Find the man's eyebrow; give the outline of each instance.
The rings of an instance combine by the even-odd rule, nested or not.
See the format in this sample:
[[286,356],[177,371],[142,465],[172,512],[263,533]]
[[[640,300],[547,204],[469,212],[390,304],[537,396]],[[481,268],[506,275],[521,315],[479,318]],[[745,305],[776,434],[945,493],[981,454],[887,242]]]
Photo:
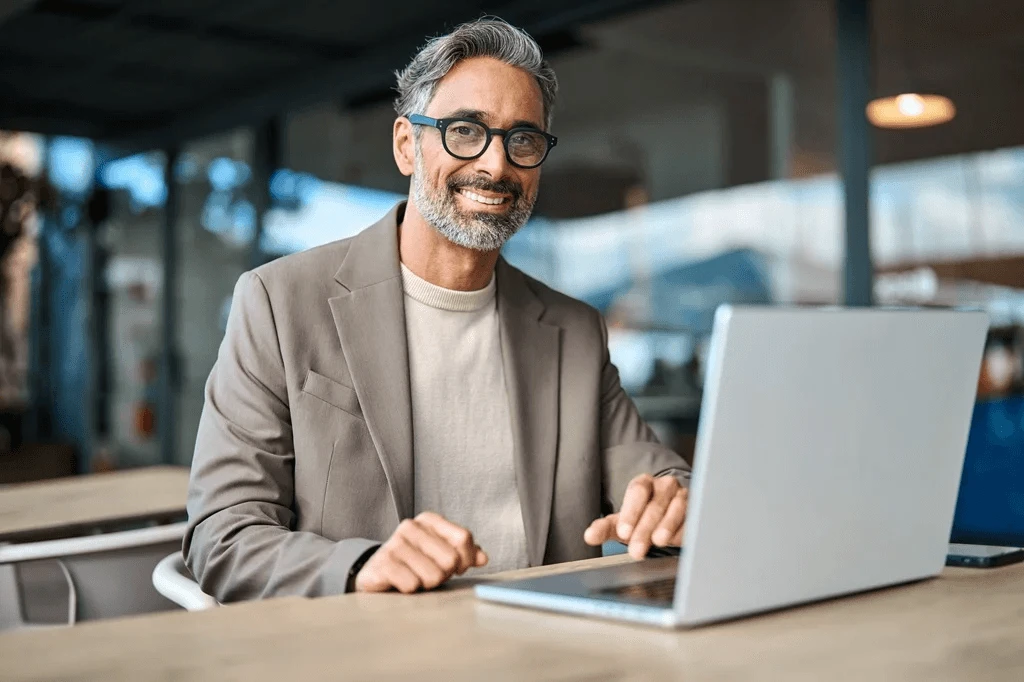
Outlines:
[[[464,108],[457,110],[441,118],[463,118],[477,120],[487,125],[489,116],[485,111],[473,109]],[[528,127],[542,130],[542,127],[532,120],[521,119],[513,122],[508,128]]]
[[459,109],[442,118],[464,118],[478,120],[486,123],[488,118],[487,113],[483,111],[474,109],[462,108],[464,109]]
[[532,128],[539,130],[542,130],[542,127],[538,124],[536,122],[523,119],[514,122],[510,127],[511,128],[527,127]]

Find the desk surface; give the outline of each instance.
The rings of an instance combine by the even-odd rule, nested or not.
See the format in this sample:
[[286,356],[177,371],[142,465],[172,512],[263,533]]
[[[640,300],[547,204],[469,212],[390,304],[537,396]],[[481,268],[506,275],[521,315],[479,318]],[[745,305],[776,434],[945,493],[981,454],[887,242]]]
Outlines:
[[[200,613],[173,612],[51,630],[0,635],[0,669],[5,680],[125,680],[158,679],[274,681],[295,679],[452,680],[645,680],[656,679],[717,680],[851,680],[884,679],[930,682],[945,680],[1024,680],[1024,564],[997,569],[947,569],[939,579],[688,631],[666,631],[479,603],[469,589],[459,587],[422,595],[350,595],[312,600],[292,598],[231,606]],[[578,568],[570,565],[519,572],[517,576]],[[613,557],[589,562],[600,565],[629,559]]]
[[127,471],[97,474],[14,485],[0,488],[0,541],[36,539],[96,526],[184,514],[188,483],[188,468],[160,466]]

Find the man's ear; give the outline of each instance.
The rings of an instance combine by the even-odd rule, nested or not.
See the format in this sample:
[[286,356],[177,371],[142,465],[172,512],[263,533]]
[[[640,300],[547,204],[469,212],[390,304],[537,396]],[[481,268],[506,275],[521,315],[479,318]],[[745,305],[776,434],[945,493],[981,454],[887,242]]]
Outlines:
[[413,126],[406,117],[397,117],[394,123],[393,130],[393,154],[399,171],[406,177],[413,175],[415,165],[415,143]]

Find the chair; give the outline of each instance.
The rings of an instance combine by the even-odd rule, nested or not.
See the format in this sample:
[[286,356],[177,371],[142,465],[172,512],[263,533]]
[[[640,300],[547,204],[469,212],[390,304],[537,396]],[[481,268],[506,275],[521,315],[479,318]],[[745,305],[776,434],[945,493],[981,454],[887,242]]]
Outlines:
[[[5,630],[37,628],[47,626],[31,623],[26,617],[23,599],[15,564],[0,564],[0,632]],[[73,586],[66,567],[62,562],[58,565],[65,579],[70,597]],[[69,623],[74,621],[74,600],[69,598],[67,619]]]
[[157,564],[152,573],[152,585],[162,595],[179,606],[190,611],[204,610],[218,606],[218,602],[212,597],[203,592],[186,567],[180,550],[167,556]]
[[0,629],[26,626],[24,606],[15,568],[29,562],[49,560],[58,562],[68,587],[69,609],[67,624],[72,625],[77,622],[174,609],[174,605],[153,588],[151,576],[154,568],[171,550],[179,551],[186,527],[185,523],[173,524],[56,540],[0,546]]

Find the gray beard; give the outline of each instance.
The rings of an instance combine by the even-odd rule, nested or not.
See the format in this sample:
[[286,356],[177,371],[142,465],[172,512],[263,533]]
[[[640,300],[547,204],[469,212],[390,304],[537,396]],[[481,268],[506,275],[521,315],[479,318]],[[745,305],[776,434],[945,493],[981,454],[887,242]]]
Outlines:
[[462,247],[484,252],[499,250],[527,221],[531,215],[536,199],[523,196],[514,197],[510,209],[503,215],[480,212],[465,212],[457,205],[454,190],[447,187],[440,188],[429,187],[424,180],[427,176],[418,147],[416,153],[416,165],[411,184],[411,195],[414,205],[426,221],[451,242]]

